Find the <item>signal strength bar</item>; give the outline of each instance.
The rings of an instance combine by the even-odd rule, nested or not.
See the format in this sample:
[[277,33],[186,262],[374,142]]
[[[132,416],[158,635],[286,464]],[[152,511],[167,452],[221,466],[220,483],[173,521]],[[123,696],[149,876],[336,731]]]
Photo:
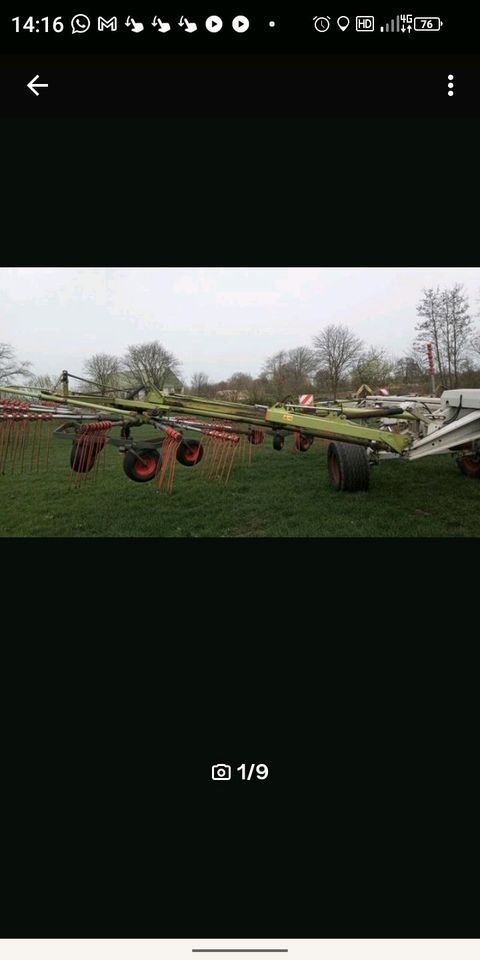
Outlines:
[[385,33],[394,32],[400,32],[400,17],[398,14],[397,17],[392,19],[388,24],[388,22],[383,26],[380,27],[380,32],[387,32]]

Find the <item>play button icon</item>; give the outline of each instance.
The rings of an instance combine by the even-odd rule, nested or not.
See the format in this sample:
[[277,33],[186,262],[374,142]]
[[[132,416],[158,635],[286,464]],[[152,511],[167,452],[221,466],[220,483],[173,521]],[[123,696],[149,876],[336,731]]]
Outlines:
[[243,33],[248,30],[250,25],[247,17],[243,16],[238,16],[233,19],[232,26],[235,31],[239,33]]
[[206,21],[205,25],[207,30],[210,32],[215,33],[219,32],[223,28],[223,23],[221,18],[217,16],[210,16]]

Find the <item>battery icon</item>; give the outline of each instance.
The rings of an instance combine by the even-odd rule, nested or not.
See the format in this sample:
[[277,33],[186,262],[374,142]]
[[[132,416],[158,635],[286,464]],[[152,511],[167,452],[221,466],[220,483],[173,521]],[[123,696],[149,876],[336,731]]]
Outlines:
[[414,31],[419,32],[434,32],[439,31],[443,25],[443,23],[439,17],[414,17]]

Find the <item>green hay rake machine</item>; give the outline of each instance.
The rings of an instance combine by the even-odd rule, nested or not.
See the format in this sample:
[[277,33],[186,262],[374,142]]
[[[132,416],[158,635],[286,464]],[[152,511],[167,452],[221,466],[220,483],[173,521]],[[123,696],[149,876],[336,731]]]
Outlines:
[[[409,460],[449,452],[455,456],[464,475],[480,478],[480,390],[449,390],[440,398],[371,396],[356,400],[322,403],[306,408],[289,401],[268,407],[207,399],[141,387],[126,397],[74,392],[68,387],[71,376],[64,370],[59,393],[12,385],[0,385],[0,471],[48,468],[48,451],[51,438],[69,441],[71,475],[76,484],[95,476],[107,445],[116,446],[123,457],[123,468],[128,478],[138,484],[156,480],[159,487],[171,493],[177,464],[198,468],[208,478],[228,482],[235,461],[250,462],[255,448],[270,434],[275,451],[283,450],[287,438],[292,437],[295,450],[306,454],[316,439],[329,442],[327,460],[330,480],[335,490],[360,491],[368,489],[371,466],[388,457]],[[147,437],[135,432],[141,427],[151,427],[154,435]]]

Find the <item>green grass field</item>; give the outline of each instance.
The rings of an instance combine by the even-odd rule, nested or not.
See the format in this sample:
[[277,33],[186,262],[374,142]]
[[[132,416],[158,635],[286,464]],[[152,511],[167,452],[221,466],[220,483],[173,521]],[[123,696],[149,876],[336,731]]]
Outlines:
[[307,453],[294,452],[288,439],[282,452],[274,452],[268,434],[263,446],[256,448],[252,465],[235,464],[228,486],[207,479],[197,466],[191,469],[178,465],[172,497],[158,490],[155,482],[136,485],[123,474],[122,457],[113,446],[106,449],[105,466],[100,462],[97,479],[74,486],[70,481],[70,442],[54,439],[51,446],[48,472],[12,474],[9,466],[0,478],[0,534],[5,537],[407,537],[480,536],[480,481],[464,478],[450,456],[431,457],[412,463],[390,460],[373,469],[369,493],[337,494],[329,485],[326,467],[326,444],[317,441]]

